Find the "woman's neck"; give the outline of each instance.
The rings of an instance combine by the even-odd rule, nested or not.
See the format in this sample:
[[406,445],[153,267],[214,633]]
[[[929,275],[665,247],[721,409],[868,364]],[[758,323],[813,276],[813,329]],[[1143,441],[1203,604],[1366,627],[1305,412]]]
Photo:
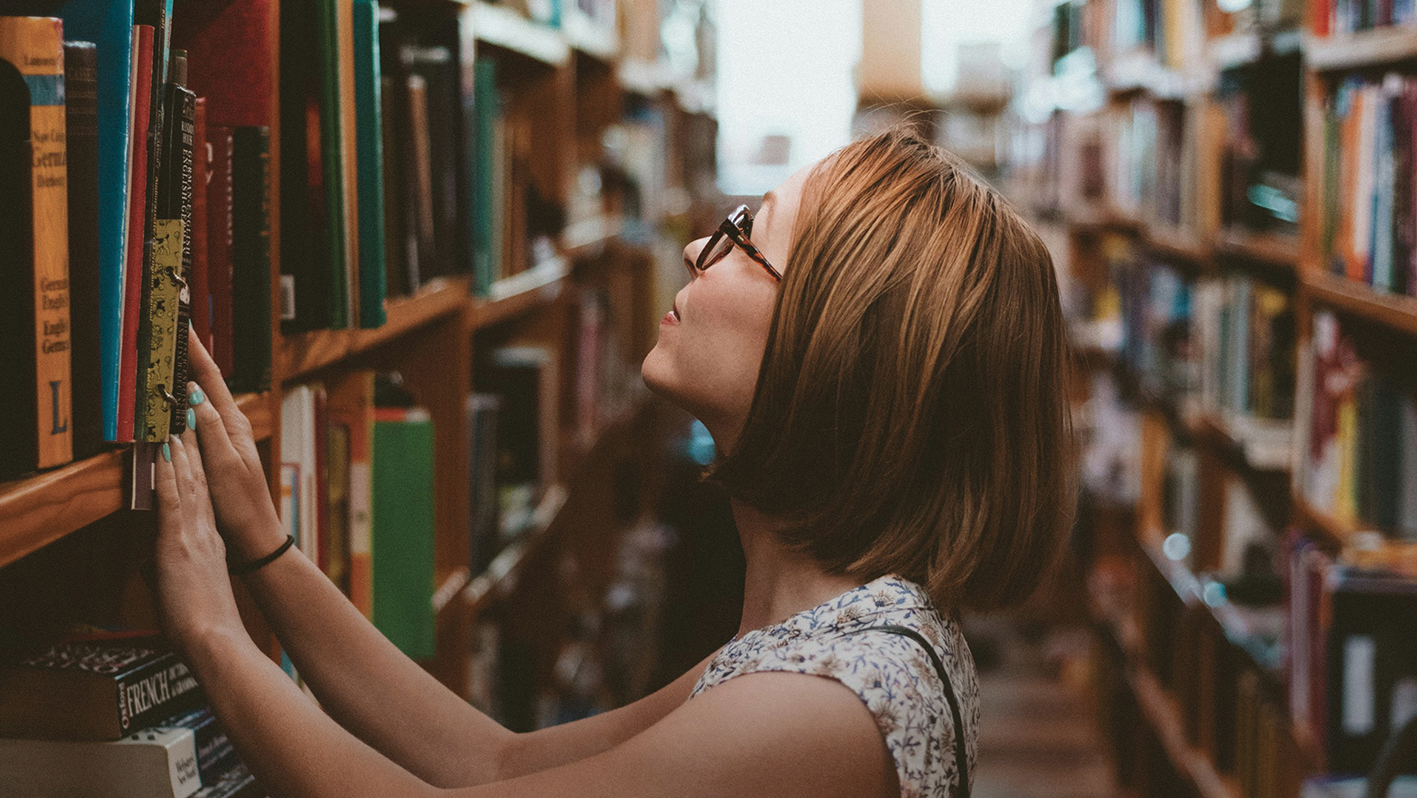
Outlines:
[[784,620],[799,611],[811,608],[861,584],[853,577],[829,575],[811,556],[783,545],[775,531],[779,525],[775,520],[735,500],[732,506],[746,561],[745,597],[738,635]]

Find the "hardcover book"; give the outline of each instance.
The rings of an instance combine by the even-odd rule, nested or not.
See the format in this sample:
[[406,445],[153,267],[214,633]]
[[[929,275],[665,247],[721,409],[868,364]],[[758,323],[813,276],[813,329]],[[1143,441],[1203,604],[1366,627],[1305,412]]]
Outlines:
[[0,736],[63,740],[116,740],[181,712],[199,707],[203,695],[188,667],[155,638],[132,638],[128,639],[60,642],[25,660],[0,666]]
[[65,42],[66,148],[70,291],[71,385],[85,386],[72,400],[73,453],[77,460],[99,453],[104,439],[103,418],[103,395],[108,388],[102,379],[101,319],[104,272],[100,252],[99,153],[97,47],[91,42]]

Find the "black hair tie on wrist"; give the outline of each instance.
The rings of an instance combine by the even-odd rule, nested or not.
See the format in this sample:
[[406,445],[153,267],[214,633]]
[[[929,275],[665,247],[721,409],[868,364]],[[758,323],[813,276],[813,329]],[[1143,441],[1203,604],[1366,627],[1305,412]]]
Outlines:
[[287,535],[286,540],[271,553],[257,560],[241,565],[228,565],[229,575],[243,575],[251,573],[274,561],[292,547],[295,542],[293,535]]

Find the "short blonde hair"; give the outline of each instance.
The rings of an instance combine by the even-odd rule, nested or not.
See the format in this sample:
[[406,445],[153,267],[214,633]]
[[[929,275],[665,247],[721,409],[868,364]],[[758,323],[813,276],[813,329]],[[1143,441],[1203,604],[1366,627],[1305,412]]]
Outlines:
[[752,406],[739,437],[705,475],[736,499],[785,521],[784,540],[817,558],[830,572],[868,579],[894,572],[926,586],[938,608],[994,609],[1024,601],[1061,552],[1075,501],[1071,471],[1066,334],[1051,257],[1042,241],[1000,197],[950,154],[909,132],[898,128],[855,142],[820,163],[805,185]]

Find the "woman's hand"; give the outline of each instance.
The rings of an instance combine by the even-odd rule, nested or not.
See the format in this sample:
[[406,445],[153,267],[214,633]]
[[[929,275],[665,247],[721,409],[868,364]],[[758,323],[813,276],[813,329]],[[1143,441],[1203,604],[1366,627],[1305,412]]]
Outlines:
[[200,463],[211,487],[210,501],[218,530],[231,550],[234,563],[247,563],[269,554],[285,541],[280,522],[270,495],[266,475],[257,450],[249,420],[240,410],[226,386],[219,369],[195,333],[189,329],[189,363],[195,383],[189,383],[189,401],[201,450]]
[[216,527],[195,430],[189,429],[180,436],[170,436],[155,466],[159,516],[155,561],[159,616],[164,632],[176,651],[190,658],[202,641],[215,634],[245,634],[227,571],[225,547]]

